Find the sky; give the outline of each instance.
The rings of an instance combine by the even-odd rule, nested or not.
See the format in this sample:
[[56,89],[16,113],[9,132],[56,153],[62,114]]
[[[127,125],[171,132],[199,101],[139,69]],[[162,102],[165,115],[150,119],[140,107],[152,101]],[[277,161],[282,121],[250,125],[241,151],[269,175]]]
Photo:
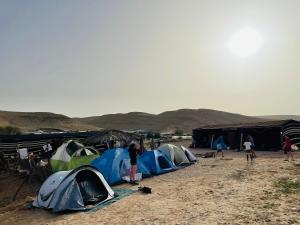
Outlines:
[[136,111],[154,113],[183,108],[207,108],[249,115],[271,115],[282,114],[293,115],[300,114],[300,1],[294,0],[155,0],[148,1],[134,0],[42,0],[0,0],[0,110],[34,112],[50,112],[59,113],[74,117],[80,117]]

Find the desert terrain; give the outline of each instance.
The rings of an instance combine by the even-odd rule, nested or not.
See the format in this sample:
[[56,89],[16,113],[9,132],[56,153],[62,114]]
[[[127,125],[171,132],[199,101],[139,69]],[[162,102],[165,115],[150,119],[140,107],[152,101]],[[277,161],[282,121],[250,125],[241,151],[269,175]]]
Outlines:
[[[295,161],[291,162],[284,161],[284,156],[282,152],[257,152],[258,158],[252,163],[246,161],[244,153],[240,152],[227,151],[224,158],[199,158],[199,162],[193,165],[174,172],[142,180],[141,184],[152,188],[153,194],[135,193],[93,213],[82,212],[61,214],[54,214],[49,211],[38,209],[26,209],[27,201],[32,199],[38,189],[38,185],[25,185],[15,202],[8,204],[17,186],[21,181],[13,177],[8,178],[2,175],[0,190],[1,203],[0,208],[0,224],[6,225],[31,224],[74,224],[157,224],[200,224],[205,225],[246,224],[256,225],[261,224],[283,225],[288,224],[300,224],[300,159],[298,154]],[[125,184],[113,187],[137,189],[137,187]],[[197,154],[206,150],[197,150],[193,152]]]
[[207,109],[178,109],[180,110],[168,111],[157,114],[152,114],[140,112],[121,113],[98,116],[77,118],[73,118],[60,114],[44,112],[22,112],[0,111],[0,126],[11,126],[20,128],[23,131],[31,131],[42,128],[56,128],[66,130],[72,130],[74,131],[81,130],[113,129],[122,130],[136,130],[143,129],[156,132],[161,131],[172,131],[177,129],[181,129],[186,133],[191,133],[192,129],[204,125],[227,124],[231,124],[251,122],[259,122],[269,120],[261,118],[248,116],[220,111]]

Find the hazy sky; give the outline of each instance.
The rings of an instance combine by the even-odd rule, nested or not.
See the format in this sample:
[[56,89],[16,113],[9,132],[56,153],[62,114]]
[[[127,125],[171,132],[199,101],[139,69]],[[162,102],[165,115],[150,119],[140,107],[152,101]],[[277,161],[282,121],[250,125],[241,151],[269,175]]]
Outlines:
[[[276,0],[265,1],[221,0],[194,1],[182,0],[132,1],[68,0],[0,0],[0,79],[0,109],[18,111],[44,111],[62,113],[71,116],[86,116],[120,112],[139,111],[154,113],[181,108],[209,108],[251,115],[284,114],[300,114],[300,1]],[[260,47],[251,55],[242,58],[228,46],[233,37],[246,29],[252,29],[261,38]],[[254,40],[242,38],[242,47],[252,47]]]

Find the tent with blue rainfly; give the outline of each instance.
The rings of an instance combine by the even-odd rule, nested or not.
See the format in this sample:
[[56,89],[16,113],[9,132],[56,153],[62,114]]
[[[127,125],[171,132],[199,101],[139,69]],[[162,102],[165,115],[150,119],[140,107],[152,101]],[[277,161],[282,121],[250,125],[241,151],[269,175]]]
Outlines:
[[[108,183],[109,185],[113,185],[118,184],[124,182],[124,177],[129,175],[130,165],[130,159],[129,154],[127,149],[123,148],[118,148],[114,149],[111,149],[104,152],[101,156],[97,158],[92,161],[92,166],[93,166],[99,171],[100,171]],[[152,175],[138,156],[137,163],[137,172],[142,174],[142,177],[148,177]]]
[[60,171],[53,174],[43,183],[33,204],[34,207],[52,209],[53,212],[58,212],[70,210],[73,211],[77,211],[90,209],[99,205],[111,199],[115,196],[114,192],[105,180],[101,173],[94,168],[90,166],[81,166],[74,170],[68,171]]
[[217,150],[219,145],[219,149],[220,148],[224,150],[227,150],[227,145],[225,144],[224,137],[222,136],[220,136],[213,141],[212,149],[216,150],[216,148]]
[[152,175],[157,175],[173,171],[177,168],[176,167],[172,161],[165,155],[165,153],[158,150],[150,150],[152,151],[147,151],[142,154],[140,159],[146,166]]

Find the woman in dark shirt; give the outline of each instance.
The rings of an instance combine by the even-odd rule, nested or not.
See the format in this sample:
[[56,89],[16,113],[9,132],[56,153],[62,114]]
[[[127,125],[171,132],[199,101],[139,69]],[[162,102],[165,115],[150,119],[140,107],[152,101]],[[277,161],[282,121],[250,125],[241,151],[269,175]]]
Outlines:
[[130,183],[133,184],[138,184],[138,183],[135,179],[136,174],[137,170],[137,155],[140,148],[139,144],[132,142],[129,146],[128,150],[129,154],[131,167],[130,174]]

